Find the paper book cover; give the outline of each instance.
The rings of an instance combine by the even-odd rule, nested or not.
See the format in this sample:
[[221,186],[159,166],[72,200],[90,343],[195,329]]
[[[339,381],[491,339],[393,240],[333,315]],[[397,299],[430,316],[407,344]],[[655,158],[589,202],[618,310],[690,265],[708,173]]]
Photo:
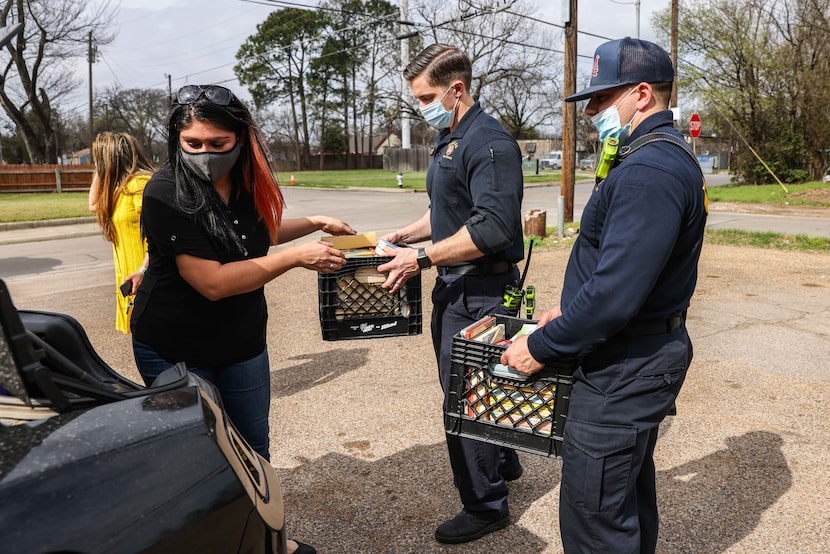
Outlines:
[[394,244],[383,239],[378,239],[378,240],[375,246],[375,250],[378,255],[385,255],[390,251],[394,249],[398,248],[398,246]]
[[354,275],[355,280],[363,284],[382,284],[387,278],[386,274],[378,272],[376,266],[360,268],[355,270]]
[[363,249],[374,248],[377,242],[377,232],[369,232],[361,234],[336,236],[325,236],[321,237],[320,241],[331,243],[333,247],[339,250],[358,249]]
[[511,342],[520,336],[525,335],[532,334],[536,330],[537,326],[536,324],[523,324],[522,326],[510,339]]
[[495,344],[503,340],[505,336],[505,324],[497,324],[481,333],[478,336],[474,337],[474,340],[490,344]]
[[490,328],[496,324],[496,320],[495,316],[488,316],[466,327],[460,331],[461,336],[467,339],[471,339]]

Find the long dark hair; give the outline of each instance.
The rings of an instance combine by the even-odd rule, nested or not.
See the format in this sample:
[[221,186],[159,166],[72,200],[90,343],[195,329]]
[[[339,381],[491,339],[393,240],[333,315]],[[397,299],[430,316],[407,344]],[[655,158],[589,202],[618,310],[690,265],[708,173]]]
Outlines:
[[284,205],[284,200],[271,168],[269,153],[261,134],[248,109],[234,96],[227,106],[217,105],[202,95],[192,103],[184,104],[174,103],[169,114],[167,124],[168,146],[168,161],[174,173],[176,188],[176,201],[179,209],[194,216],[204,230],[227,247],[236,249],[242,253],[245,249],[225,214],[225,206],[220,196],[211,183],[199,177],[182,161],[179,133],[196,121],[212,124],[236,135],[241,147],[239,158],[231,171],[231,178],[235,188],[233,194],[240,194],[240,188],[252,198],[258,214],[268,229],[272,243],[276,243],[278,230]]

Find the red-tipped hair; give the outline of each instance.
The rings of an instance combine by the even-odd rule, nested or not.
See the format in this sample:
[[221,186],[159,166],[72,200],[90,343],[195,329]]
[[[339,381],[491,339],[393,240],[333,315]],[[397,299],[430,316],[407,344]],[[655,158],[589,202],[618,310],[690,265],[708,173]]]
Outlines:
[[248,138],[252,160],[247,171],[251,171],[253,175],[245,175],[245,183],[253,183],[253,199],[258,213],[268,229],[272,244],[276,244],[278,239],[278,230],[281,223],[282,214],[285,202],[275,177],[271,169],[269,161],[254,127],[250,126],[248,132]]

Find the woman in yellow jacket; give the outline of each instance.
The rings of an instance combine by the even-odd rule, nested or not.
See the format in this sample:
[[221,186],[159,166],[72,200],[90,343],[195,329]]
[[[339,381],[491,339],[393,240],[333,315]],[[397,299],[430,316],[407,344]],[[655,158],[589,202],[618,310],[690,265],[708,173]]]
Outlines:
[[130,333],[130,313],[133,297],[142,281],[144,273],[149,265],[146,244],[141,235],[140,220],[144,187],[155,170],[154,164],[143,154],[140,144],[134,137],[126,133],[101,132],[96,138],[92,146],[92,156],[95,168],[89,194],[89,209],[96,213],[104,238],[112,244],[116,277],[116,328],[126,334]]

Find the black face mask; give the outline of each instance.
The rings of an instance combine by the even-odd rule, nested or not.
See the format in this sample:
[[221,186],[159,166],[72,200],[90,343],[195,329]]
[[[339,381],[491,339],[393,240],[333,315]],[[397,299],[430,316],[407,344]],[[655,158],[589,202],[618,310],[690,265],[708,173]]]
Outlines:
[[214,182],[222,178],[228,174],[238,160],[241,148],[238,141],[234,148],[226,152],[212,152],[192,153],[181,150],[182,161],[195,173],[201,178],[210,182]]

